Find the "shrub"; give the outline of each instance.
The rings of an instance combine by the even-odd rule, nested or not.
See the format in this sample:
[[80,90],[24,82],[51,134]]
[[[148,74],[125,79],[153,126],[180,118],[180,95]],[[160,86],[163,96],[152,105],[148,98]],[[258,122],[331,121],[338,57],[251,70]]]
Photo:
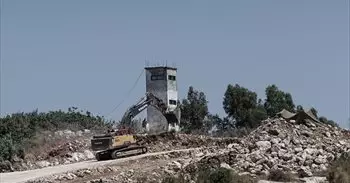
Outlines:
[[343,153],[340,157],[331,164],[328,170],[328,173],[327,178],[330,183],[349,183],[350,181],[350,152],[346,152],[348,153]]
[[13,158],[11,157],[15,154],[14,152],[16,151],[15,146],[10,134],[3,135],[5,136],[0,137],[0,160],[9,160]]
[[284,172],[280,170],[272,170],[269,175],[268,178],[268,180],[274,181],[285,182],[289,182],[293,181],[294,178],[293,178],[292,174],[288,172]]

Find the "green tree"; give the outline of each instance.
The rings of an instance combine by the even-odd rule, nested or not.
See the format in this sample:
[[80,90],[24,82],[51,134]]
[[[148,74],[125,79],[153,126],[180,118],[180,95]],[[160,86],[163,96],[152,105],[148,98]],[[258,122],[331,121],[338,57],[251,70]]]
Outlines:
[[296,111],[299,112],[304,111],[303,107],[300,105],[299,104],[296,108]]
[[181,111],[181,123],[180,123],[182,127],[185,131],[190,131],[196,129],[201,129],[203,126],[203,121],[206,116],[207,116],[208,112],[208,105],[207,107],[208,102],[204,93],[194,89],[193,86],[190,86],[187,94],[187,98],[182,100]]
[[317,119],[318,116],[318,111],[313,107],[310,109],[313,114]]
[[332,120],[330,120],[323,116],[322,116],[318,118],[320,122],[331,125],[332,126],[337,126],[338,128],[338,124]]
[[327,123],[328,119],[326,117],[322,116],[320,118],[319,116],[319,121],[323,123]]
[[234,128],[234,125],[231,120],[227,117],[222,118],[217,114],[214,115],[210,114],[208,116],[208,121],[210,121],[211,127],[210,125],[210,129],[215,126],[217,130],[217,131],[222,132],[230,130]]
[[332,120],[328,120],[327,123],[328,124],[332,126],[334,126],[339,127],[339,126],[336,122]]
[[273,116],[277,113],[284,109],[288,110],[292,112],[295,112],[295,106],[293,101],[292,96],[290,93],[286,93],[278,89],[279,88],[275,85],[270,85],[265,89],[266,99],[264,105],[265,108],[267,112],[268,116]]
[[256,108],[252,109],[250,114],[249,116],[249,120],[251,124],[250,126],[253,127],[255,127],[260,124],[260,122],[268,117],[267,114],[267,113],[263,105],[262,104],[258,104]]
[[229,117],[233,119],[236,127],[256,127],[260,122],[267,115],[261,103],[260,99],[258,104],[257,99],[257,94],[237,84],[233,85],[229,84],[224,94],[223,107],[226,113]]

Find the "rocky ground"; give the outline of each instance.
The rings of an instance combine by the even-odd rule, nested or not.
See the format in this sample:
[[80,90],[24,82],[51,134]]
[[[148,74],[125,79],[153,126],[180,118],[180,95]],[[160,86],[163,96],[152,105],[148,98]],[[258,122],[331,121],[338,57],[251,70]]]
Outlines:
[[[189,182],[195,182],[199,171],[202,167],[213,168],[223,167],[227,169],[231,169],[239,175],[245,175],[251,177],[255,180],[263,179],[269,176],[272,171],[279,170],[283,172],[288,172],[297,177],[298,182],[327,182],[324,173],[328,168],[331,162],[338,158],[343,152],[350,152],[350,137],[349,132],[339,128],[323,124],[307,123],[297,124],[294,120],[286,121],[283,119],[268,119],[263,121],[262,125],[251,133],[246,137],[240,139],[234,138],[211,138],[200,136],[191,136],[179,134],[164,134],[160,136],[144,136],[140,137],[144,143],[150,145],[150,151],[160,151],[173,148],[194,147],[202,146],[204,148],[199,151],[192,151],[188,153],[175,153],[167,155],[162,155],[126,163],[117,166],[103,167],[95,169],[87,169],[69,173],[62,175],[58,175],[35,181],[34,182],[126,182],[132,183],[137,182],[162,182],[166,176],[180,176]],[[319,175],[323,177],[314,177]],[[261,183],[265,181],[260,180]]]
[[199,160],[205,154],[214,153],[215,149],[207,148],[208,149],[189,151],[191,152],[177,152],[171,153],[164,155],[159,155],[151,157],[144,158],[139,160],[134,160],[126,162],[116,165],[96,168],[90,169],[85,169],[60,175],[56,175],[48,177],[33,181],[28,181],[31,183],[66,182],[74,183],[83,182],[90,182],[88,183],[98,182],[157,182],[161,181],[162,177],[169,175],[173,175],[177,172],[182,168],[183,164],[189,164],[191,160],[196,158]]

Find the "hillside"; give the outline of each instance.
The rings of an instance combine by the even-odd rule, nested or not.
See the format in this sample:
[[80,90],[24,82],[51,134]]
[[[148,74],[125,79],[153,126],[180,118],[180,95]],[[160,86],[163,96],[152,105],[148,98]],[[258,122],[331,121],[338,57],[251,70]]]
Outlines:
[[201,182],[205,180],[211,182],[243,182],[262,182],[267,179],[272,180],[302,182],[335,182],[348,181],[349,168],[343,167],[349,165],[350,155],[350,132],[334,126],[311,122],[303,123],[297,123],[293,120],[287,121],[282,118],[271,118],[263,121],[261,126],[251,132],[248,136],[240,138],[213,138],[170,133],[154,136],[142,136],[145,143],[149,145],[152,151],[189,147],[200,147],[200,149],[191,151],[166,154],[129,161],[114,165],[112,164],[95,168],[87,168],[63,174],[52,176],[29,182],[58,182],[62,181],[69,182],[134,182]]

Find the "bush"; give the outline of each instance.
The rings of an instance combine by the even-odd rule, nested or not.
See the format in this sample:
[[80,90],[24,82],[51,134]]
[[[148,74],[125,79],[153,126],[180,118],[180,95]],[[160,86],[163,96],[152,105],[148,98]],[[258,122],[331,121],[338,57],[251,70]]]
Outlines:
[[13,159],[12,158],[16,151],[14,143],[10,134],[6,134],[6,135],[0,137],[0,161],[7,160]]
[[280,170],[272,170],[269,175],[268,178],[268,180],[282,182],[290,182],[294,180],[294,179],[291,173],[287,172],[286,173]]
[[[212,169],[208,167],[202,167],[201,169],[197,171],[195,176],[192,175],[191,177],[197,177],[197,179],[196,183],[255,183],[258,182],[254,179],[246,175],[241,176],[232,171],[232,170],[224,168]],[[162,181],[162,183],[187,183],[192,181],[190,181],[185,179],[183,174],[178,175],[180,176],[169,176],[165,177]]]
[[328,170],[328,173],[327,178],[330,183],[349,183],[350,181],[350,152],[346,153],[344,153],[336,160],[332,163]]
[[0,118],[0,161],[7,160],[11,161],[14,156],[23,157],[24,155],[24,147],[28,147],[32,146],[31,142],[33,142],[35,136],[39,131],[43,131],[47,130],[52,131],[68,129],[72,130],[95,129],[107,128],[111,124],[102,118],[98,116],[92,116],[90,112],[86,112],[86,114],[77,111],[74,107],[72,111],[70,108],[68,112],[58,111],[51,111],[47,113],[38,113],[38,110],[28,113],[17,113]]

